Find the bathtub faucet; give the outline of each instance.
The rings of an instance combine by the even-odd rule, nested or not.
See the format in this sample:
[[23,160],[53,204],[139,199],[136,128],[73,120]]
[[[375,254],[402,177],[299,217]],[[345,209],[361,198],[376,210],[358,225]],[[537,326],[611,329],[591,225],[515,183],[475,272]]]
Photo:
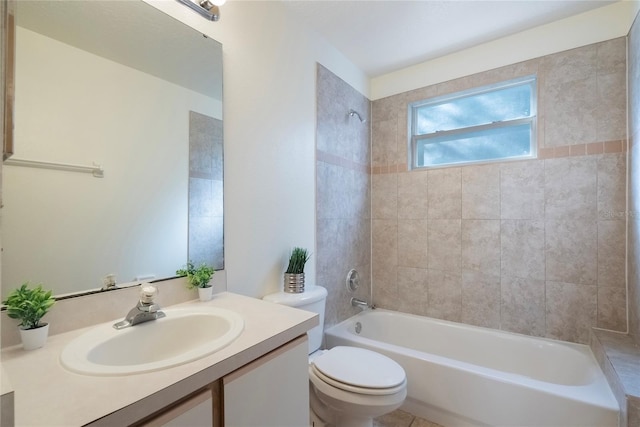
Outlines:
[[350,301],[352,306],[357,307],[363,310],[368,309],[376,309],[375,305],[371,305],[366,301],[358,298],[352,297]]

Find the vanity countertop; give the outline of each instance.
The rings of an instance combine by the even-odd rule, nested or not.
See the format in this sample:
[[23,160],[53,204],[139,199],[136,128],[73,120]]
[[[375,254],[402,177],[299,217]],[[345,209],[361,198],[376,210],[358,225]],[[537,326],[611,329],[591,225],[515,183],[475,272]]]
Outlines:
[[132,375],[104,377],[75,374],[62,367],[59,360],[61,352],[67,343],[92,327],[85,328],[50,336],[44,348],[25,352],[20,345],[7,348],[2,351],[2,368],[11,383],[15,396],[15,425],[52,426],[109,425],[125,425],[158,411],[182,397],[205,386],[303,334],[318,324],[317,314],[226,292],[214,295],[213,301],[204,302],[195,301],[177,305],[171,308],[200,304],[232,310],[242,315],[245,323],[243,333],[228,346],[210,355],[189,363],[153,372]]

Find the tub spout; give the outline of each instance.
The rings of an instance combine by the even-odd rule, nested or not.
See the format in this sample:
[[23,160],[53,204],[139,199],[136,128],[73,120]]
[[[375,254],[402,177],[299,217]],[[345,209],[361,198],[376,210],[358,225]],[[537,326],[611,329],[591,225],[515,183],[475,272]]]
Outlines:
[[371,305],[366,301],[358,298],[352,297],[350,301],[352,306],[357,307],[363,310],[368,309],[375,309],[375,305]]

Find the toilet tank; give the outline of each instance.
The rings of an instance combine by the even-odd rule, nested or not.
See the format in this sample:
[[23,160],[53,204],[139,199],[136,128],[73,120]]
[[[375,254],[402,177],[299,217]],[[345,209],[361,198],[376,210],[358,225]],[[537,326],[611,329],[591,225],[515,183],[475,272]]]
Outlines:
[[316,313],[319,315],[319,325],[308,331],[309,347],[309,354],[319,349],[322,343],[325,308],[327,295],[327,290],[319,286],[306,286],[304,293],[287,293],[283,291],[264,296],[263,300],[296,308]]

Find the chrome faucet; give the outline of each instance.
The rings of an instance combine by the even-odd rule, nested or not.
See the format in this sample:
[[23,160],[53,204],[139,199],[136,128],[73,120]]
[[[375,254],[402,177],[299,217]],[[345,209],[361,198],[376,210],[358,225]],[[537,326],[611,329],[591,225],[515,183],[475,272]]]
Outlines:
[[357,307],[363,310],[368,309],[376,309],[375,305],[371,305],[366,301],[358,298],[352,297],[350,301],[352,306]]
[[157,288],[155,286],[148,284],[142,284],[140,292],[140,298],[136,306],[129,311],[124,320],[118,322],[113,325],[114,328],[119,330],[125,328],[149,321],[159,319],[165,317],[165,313],[161,311],[161,307],[153,301],[158,292]]

